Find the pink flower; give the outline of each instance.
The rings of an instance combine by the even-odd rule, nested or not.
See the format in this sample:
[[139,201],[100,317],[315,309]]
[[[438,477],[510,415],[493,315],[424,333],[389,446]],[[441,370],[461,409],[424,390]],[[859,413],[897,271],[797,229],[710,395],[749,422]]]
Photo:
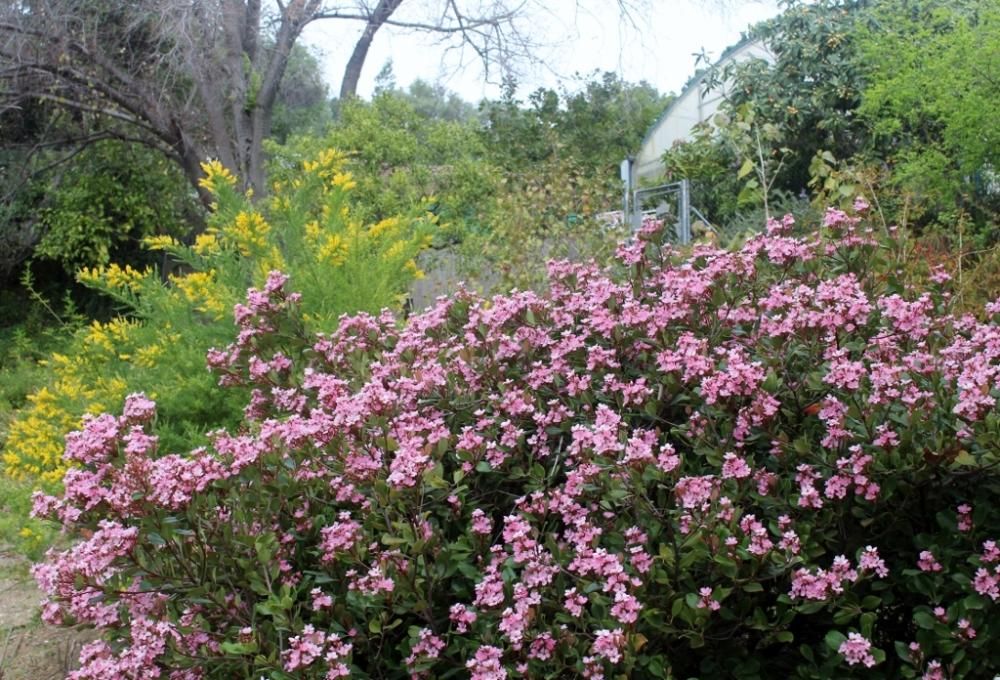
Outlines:
[[314,661],[322,656],[326,641],[326,634],[320,631],[316,631],[312,625],[306,625],[300,635],[289,638],[288,647],[282,654],[285,670],[291,672],[311,665]]
[[622,590],[615,591],[615,603],[611,609],[611,615],[620,622],[627,625],[636,622],[642,606],[634,596]]
[[800,568],[793,575],[789,596],[812,600],[825,600],[844,592],[844,582],[852,583],[858,580],[858,572],[851,568],[848,560],[842,555],[835,558],[830,570],[818,569],[814,573],[807,569]]
[[942,568],[941,564],[936,560],[932,552],[927,550],[920,552],[918,563],[919,570],[926,572],[940,572]]
[[699,591],[700,598],[697,606],[699,609],[703,609],[707,608],[711,611],[717,611],[721,608],[721,604],[717,600],[713,599],[713,589],[710,587],[702,587]]
[[591,650],[593,654],[600,656],[615,664],[621,661],[622,657],[622,651],[625,645],[626,640],[622,629],[618,628],[613,631],[603,629],[596,631],[596,638],[592,646]]
[[972,507],[967,504],[962,504],[957,507],[958,519],[958,531],[967,532],[971,531],[973,527],[972,514]]
[[315,588],[310,591],[310,595],[312,596],[312,608],[317,611],[318,611],[332,607],[333,603],[333,599],[331,595],[326,594],[319,588]]
[[490,535],[492,531],[492,521],[481,509],[477,508],[472,512],[472,532],[482,535]]
[[998,567],[997,572],[993,573],[984,568],[978,568],[973,580],[973,587],[978,594],[989,597],[994,601],[1000,600],[1000,567]]
[[531,642],[528,654],[528,658],[545,661],[551,658],[556,646],[556,642],[552,637],[550,633],[546,632],[541,634]]
[[404,660],[411,673],[414,673],[413,667],[419,662],[426,661],[432,659],[437,659],[445,647],[444,641],[430,630],[426,628],[421,628],[418,634],[419,638],[417,642],[412,645],[410,655]]
[[466,666],[471,672],[471,680],[506,680],[507,672],[501,664],[502,650],[495,646],[481,646],[477,651],[474,658],[466,662]]
[[339,514],[339,520],[331,525],[322,529],[320,547],[323,553],[322,560],[326,562],[335,561],[337,553],[349,552],[361,537],[361,524],[351,519],[351,512],[344,511]]
[[711,475],[698,477],[682,477],[675,486],[675,493],[682,506],[688,509],[700,508],[708,503],[715,487],[715,478]]
[[449,613],[449,617],[452,622],[456,624],[456,630],[459,634],[467,632],[469,626],[476,621],[477,615],[472,609],[466,606],[456,603],[451,606]]
[[156,409],[156,404],[142,393],[132,393],[127,396],[123,408],[123,418],[130,423],[142,423],[150,420],[154,417]]
[[990,564],[1000,562],[1000,546],[999,548],[994,540],[988,540],[983,542],[983,551],[980,557],[981,561],[985,564]]
[[946,680],[941,662],[937,660],[931,660],[928,664],[925,672],[921,680]]
[[857,633],[851,632],[846,640],[842,642],[837,652],[843,656],[848,665],[855,665],[861,663],[870,668],[876,664],[876,660],[871,653],[871,643],[865,638]]
[[859,560],[859,568],[864,571],[872,571],[881,578],[888,576],[889,571],[885,563],[878,554],[877,548],[870,546],[866,546]]
[[564,607],[576,618],[582,615],[584,606],[588,603],[587,596],[578,593],[575,587],[565,591]]
[[959,630],[960,635],[965,638],[970,640],[976,638],[976,631],[968,620],[963,618],[959,620],[956,624]]
[[731,452],[727,452],[724,456],[724,460],[722,468],[722,479],[743,479],[748,477],[752,474],[752,470],[744,459]]
[[680,456],[675,451],[673,447],[669,444],[663,444],[657,457],[657,467],[666,474],[672,472],[681,464]]
[[78,431],[73,431],[66,435],[66,445],[64,456],[66,460],[84,464],[98,464],[106,462],[114,450],[121,432],[121,425],[118,419],[108,413],[96,417],[87,415],[83,419],[83,428]]

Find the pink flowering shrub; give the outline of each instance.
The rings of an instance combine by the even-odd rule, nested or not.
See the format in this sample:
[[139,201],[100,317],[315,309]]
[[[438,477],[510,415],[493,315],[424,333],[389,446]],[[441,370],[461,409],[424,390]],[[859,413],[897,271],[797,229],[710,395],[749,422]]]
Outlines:
[[1000,667],[1000,513],[998,494],[1000,326],[950,314],[945,276],[918,291],[896,283],[896,242],[865,227],[863,202],[857,216],[830,210],[821,228],[798,237],[788,216],[733,253],[700,246],[686,260],[660,243],[656,224],[619,250],[620,270],[552,263],[550,297],[520,291],[486,301],[463,291],[402,325],[390,315],[345,317],[331,335],[306,337],[287,278],[275,272],[236,309],[237,339],[207,357],[222,385],[246,385],[253,391],[239,430],[211,434],[212,446],[183,453],[158,450],[153,403],[138,394],[130,398],[122,415],[93,418],[66,441],[73,462],[62,498],[38,496],[35,511],[83,534],[78,543],[34,568],[48,599],[43,616],[49,623],[86,623],[105,630],[105,640],[88,645],[72,678],[475,678],[956,678],[989,677]]

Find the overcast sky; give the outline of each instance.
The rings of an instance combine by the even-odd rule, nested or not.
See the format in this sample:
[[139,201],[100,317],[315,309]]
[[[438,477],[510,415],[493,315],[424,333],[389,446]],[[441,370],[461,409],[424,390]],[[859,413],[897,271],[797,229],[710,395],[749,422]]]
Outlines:
[[[561,84],[572,91],[574,73],[588,74],[595,70],[618,72],[626,81],[646,80],[663,92],[678,92],[695,68],[695,54],[704,50],[715,59],[728,46],[736,43],[748,25],[777,14],[776,1],[704,0],[645,0],[647,11],[632,16],[638,28],[621,19],[616,0],[545,0],[530,18],[534,39],[549,46],[537,52],[540,63],[524,67],[519,92],[522,97],[541,86],[555,87]],[[383,26],[371,46],[359,86],[359,96],[370,97],[376,75],[389,58],[398,84],[404,87],[417,78],[440,83],[474,104],[484,97],[497,97],[499,90],[498,84],[485,82],[482,68],[472,55],[447,51],[426,34],[409,33]],[[304,34],[305,42],[320,51],[332,95],[338,93],[342,73],[362,24],[336,20],[313,23]],[[421,2],[432,4],[437,0],[410,0],[415,10]]]

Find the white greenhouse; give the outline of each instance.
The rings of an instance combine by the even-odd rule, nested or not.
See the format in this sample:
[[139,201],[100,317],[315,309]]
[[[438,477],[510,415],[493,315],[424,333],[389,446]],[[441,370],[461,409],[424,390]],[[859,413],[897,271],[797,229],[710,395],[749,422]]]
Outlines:
[[[694,78],[651,127],[645,136],[631,166],[631,186],[635,187],[644,182],[655,181],[663,174],[662,156],[676,142],[689,139],[692,131],[697,125],[709,120],[717,112],[724,96],[726,84],[710,91],[706,84],[707,72]],[[714,67],[721,68],[728,64],[755,58],[774,62],[774,57],[761,41],[746,40],[728,49]]]
[[[639,229],[646,217],[675,220],[675,237],[678,242],[687,243],[691,240],[693,216],[703,223],[709,223],[690,201],[689,184],[686,179],[666,184],[658,183],[664,175],[663,155],[675,144],[690,139],[696,126],[711,120],[724,100],[729,83],[725,81],[709,90],[708,77],[710,70],[693,78],[646,133],[637,154],[622,162],[621,177],[624,184],[623,217],[630,225],[633,233]],[[744,40],[726,51],[712,69],[720,69],[729,64],[754,59],[762,59],[773,64],[774,57],[761,41]]]

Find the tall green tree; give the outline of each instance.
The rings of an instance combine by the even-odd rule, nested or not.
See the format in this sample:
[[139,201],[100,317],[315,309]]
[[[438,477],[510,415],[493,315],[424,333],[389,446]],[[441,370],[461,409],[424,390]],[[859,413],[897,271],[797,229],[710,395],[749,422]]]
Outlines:
[[869,67],[859,55],[857,47],[857,21],[868,4],[867,0],[786,0],[782,14],[753,26],[746,37],[764,42],[774,60],[754,59],[729,65],[711,74],[709,83],[725,90],[726,110],[733,114],[743,109],[758,122],[779,130],[780,143],[772,146],[786,149],[784,167],[773,188],[798,193],[808,185],[810,162],[818,151],[827,150],[839,158],[846,158],[864,150],[868,142],[867,127],[857,114]]
[[649,127],[668,105],[673,96],[662,94],[646,82],[629,83],[613,72],[594,72],[576,91],[541,88],[531,93],[525,103],[518,99],[516,81],[506,81],[501,99],[483,104],[481,114],[484,119],[484,136],[490,146],[510,167],[561,157],[572,157],[586,167],[598,168],[615,178],[613,167],[638,146]]
[[859,40],[863,60],[870,65],[871,73],[859,112],[872,131],[875,146],[894,170],[894,184],[914,197],[925,211],[953,216],[956,211],[969,212],[979,223],[996,223],[1000,215],[1000,84],[1000,5],[991,0],[924,0],[920,2],[889,0],[873,7]]

